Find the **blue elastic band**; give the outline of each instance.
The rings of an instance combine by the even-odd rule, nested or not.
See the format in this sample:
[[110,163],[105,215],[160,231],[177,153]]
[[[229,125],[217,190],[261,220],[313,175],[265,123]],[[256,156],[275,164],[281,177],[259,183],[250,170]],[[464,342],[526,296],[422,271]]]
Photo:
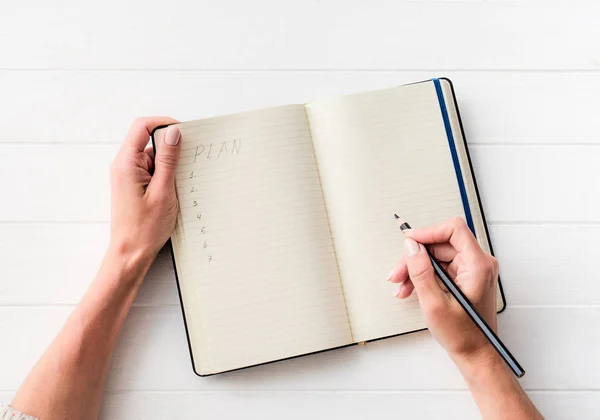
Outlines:
[[470,208],[461,170],[460,164],[457,153],[454,139],[445,103],[442,88],[440,82],[437,78],[432,79],[435,86],[436,91],[443,119],[448,141],[451,154],[454,166],[463,206],[467,224],[471,231],[475,236],[475,231],[472,219]]

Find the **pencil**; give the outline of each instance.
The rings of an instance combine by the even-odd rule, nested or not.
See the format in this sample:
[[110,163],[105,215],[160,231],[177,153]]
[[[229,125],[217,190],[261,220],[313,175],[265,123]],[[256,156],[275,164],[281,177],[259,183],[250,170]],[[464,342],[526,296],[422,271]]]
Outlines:
[[[468,299],[436,259],[425,245],[424,245],[436,274],[447,289],[459,303],[471,319],[481,331],[517,377],[520,378],[526,373],[508,349],[479,313]],[[399,217],[397,214],[394,214],[395,219],[397,220],[401,231],[411,229],[410,225]]]

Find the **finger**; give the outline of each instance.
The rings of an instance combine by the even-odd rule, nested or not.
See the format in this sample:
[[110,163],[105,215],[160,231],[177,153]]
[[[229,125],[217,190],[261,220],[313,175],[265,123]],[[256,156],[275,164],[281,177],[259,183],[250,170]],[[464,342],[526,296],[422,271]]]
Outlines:
[[152,146],[148,146],[141,155],[141,160],[140,162],[143,168],[151,175],[154,171],[154,153],[152,150]]
[[406,253],[403,253],[396,265],[388,275],[388,281],[395,283],[402,283],[408,279],[408,269],[406,263]]
[[457,253],[456,249],[449,243],[438,243],[427,245],[429,250],[438,261],[443,262],[450,262],[456,257]]
[[449,293],[448,289],[447,288],[439,278],[439,277],[436,276],[436,280],[438,283],[438,285],[443,292],[445,293]]
[[401,299],[403,299],[407,298],[411,296],[414,290],[414,286],[411,280],[409,279],[404,282],[399,284],[395,292],[395,296]]
[[408,251],[407,264],[409,275],[417,293],[422,306],[434,301],[447,298],[439,286],[428,254],[423,245],[418,243],[408,237],[405,241],[406,247]]
[[440,264],[445,264],[444,268],[449,275],[450,275],[452,279],[455,279],[458,273],[458,265],[456,261],[452,261],[451,263],[442,263]]
[[154,172],[154,150],[152,146],[148,146],[144,151],[145,155],[146,155],[144,160],[149,163],[148,164],[146,170],[151,174]]
[[151,134],[156,127],[177,123],[178,121],[168,117],[145,117],[136,119],[132,124],[121,148],[121,153],[131,153],[142,152],[147,145]]
[[149,146],[145,148],[144,152],[150,157],[154,160],[154,150],[153,146]]
[[181,133],[179,129],[176,125],[171,125],[159,135],[156,141],[156,150],[154,163],[155,169],[149,188],[153,189],[174,186],[175,171],[179,158],[181,146]]
[[404,235],[420,243],[429,244],[449,242],[455,248],[458,253],[468,249],[480,248],[475,238],[463,218],[457,217],[440,224],[425,228],[405,230]]

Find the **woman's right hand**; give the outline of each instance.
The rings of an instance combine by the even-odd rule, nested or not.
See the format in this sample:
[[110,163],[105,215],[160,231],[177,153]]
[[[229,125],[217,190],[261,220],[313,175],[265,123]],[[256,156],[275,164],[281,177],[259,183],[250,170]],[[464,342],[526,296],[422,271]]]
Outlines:
[[494,330],[497,328],[496,305],[498,266],[496,259],[482,250],[475,238],[462,218],[454,218],[438,225],[422,229],[405,230],[405,251],[390,276],[390,281],[399,284],[396,296],[402,299],[409,297],[415,289],[428,327],[436,339],[447,351],[452,358],[469,358],[481,354],[493,354],[494,352],[487,340],[457,301],[443,286],[436,276],[427,253],[423,245],[426,244],[437,260],[443,264],[456,283]]

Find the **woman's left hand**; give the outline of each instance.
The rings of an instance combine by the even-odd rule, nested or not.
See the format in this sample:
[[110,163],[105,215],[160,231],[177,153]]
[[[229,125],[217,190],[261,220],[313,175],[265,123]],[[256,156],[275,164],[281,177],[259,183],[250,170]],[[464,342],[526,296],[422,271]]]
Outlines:
[[153,260],[172,233],[177,219],[178,205],[175,189],[175,171],[181,148],[181,134],[178,127],[172,125],[156,140],[157,152],[155,157],[151,146],[147,146],[150,134],[158,126],[177,123],[177,121],[167,117],[138,118],[132,125],[120,150],[111,167],[111,236],[109,249],[128,256]]

